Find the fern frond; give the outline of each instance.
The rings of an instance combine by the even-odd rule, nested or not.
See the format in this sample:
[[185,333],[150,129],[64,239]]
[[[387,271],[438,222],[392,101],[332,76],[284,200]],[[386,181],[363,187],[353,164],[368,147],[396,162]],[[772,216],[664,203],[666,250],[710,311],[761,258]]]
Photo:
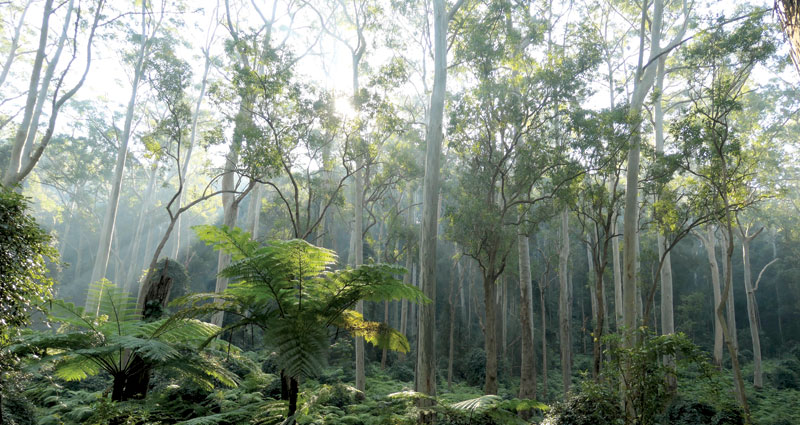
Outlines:
[[278,355],[277,362],[288,376],[297,377],[303,376],[312,377],[317,376],[324,366],[324,357],[328,344],[327,333],[324,328],[316,327],[309,327],[300,321],[288,320],[279,320],[268,329],[267,336],[274,342]]
[[219,250],[231,255],[231,260],[236,261],[250,255],[258,248],[259,244],[251,239],[250,234],[237,227],[229,228],[226,226],[198,225],[192,227],[199,239],[215,250]]
[[181,355],[162,363],[161,366],[165,368],[170,369],[197,384],[209,390],[213,389],[216,382],[222,383],[224,385],[230,387],[237,387],[239,378],[222,365],[220,358],[226,355],[218,352],[216,356],[208,353],[199,353],[187,347],[187,349],[181,350]]
[[130,350],[146,360],[154,362],[164,362],[179,357],[180,353],[177,349],[166,343],[155,339],[142,338],[130,335],[125,335],[121,336],[112,336],[109,341],[125,349]]
[[377,322],[365,321],[362,314],[352,310],[345,310],[333,324],[342,329],[346,330],[355,336],[363,337],[366,341],[379,348],[384,348],[395,351],[406,353],[411,349],[408,340],[403,334],[383,323]]
[[457,410],[463,410],[475,412],[483,411],[484,410],[495,405],[503,399],[499,396],[490,394],[452,404],[450,407]]
[[101,337],[96,334],[85,332],[75,332],[69,333],[35,332],[19,338],[16,343],[7,348],[12,353],[23,356],[46,349],[61,351],[66,350],[75,350],[92,347],[100,343]]
[[52,301],[50,310],[48,315],[50,320],[67,324],[79,329],[86,329],[98,331],[98,328],[105,319],[101,317],[100,318],[87,315],[83,307],[77,306],[73,303],[58,299]]
[[68,381],[75,381],[82,380],[90,376],[96,375],[101,369],[97,362],[87,357],[75,355],[62,358],[63,359],[55,363],[54,371],[55,375],[61,379]]

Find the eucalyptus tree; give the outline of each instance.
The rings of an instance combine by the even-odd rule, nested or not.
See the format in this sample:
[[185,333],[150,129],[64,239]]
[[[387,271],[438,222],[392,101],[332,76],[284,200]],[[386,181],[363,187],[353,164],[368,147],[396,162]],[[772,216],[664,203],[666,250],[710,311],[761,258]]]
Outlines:
[[[247,20],[240,15],[250,13],[249,6],[236,4],[229,0],[224,0],[224,25],[230,36],[230,41],[226,43],[226,52],[229,58],[228,68],[232,75],[229,88],[217,83],[212,89],[217,105],[225,105],[225,117],[233,127],[221,181],[223,212],[223,224],[233,228],[236,224],[240,204],[256,185],[255,174],[249,172],[241,173],[240,158],[243,145],[257,137],[258,132],[252,122],[253,98],[249,84],[259,79],[258,74],[263,79],[273,79],[274,83],[285,85],[291,69],[304,54],[289,54],[288,41],[293,31],[295,15],[302,5],[291,2],[284,4],[289,21],[283,38],[278,39],[275,25],[278,17],[278,3],[274,2],[271,14],[265,15],[255,2],[250,2],[261,21],[254,29],[247,26]],[[231,259],[221,250],[218,259],[218,270],[224,269]],[[216,284],[216,292],[222,292],[227,286],[227,279],[219,275]],[[215,323],[221,325],[224,317],[222,311],[211,319]],[[250,172],[259,168],[256,162],[256,167],[249,167]]]
[[[252,134],[252,121],[248,111],[252,109],[252,97],[247,86],[248,75],[258,69],[258,65],[266,62],[266,56],[272,49],[271,42],[272,26],[267,27],[262,40],[259,36],[261,28],[250,31],[240,27],[239,16],[240,10],[232,8],[230,0],[224,0],[225,9],[224,16],[227,30],[231,39],[225,46],[229,61],[228,65],[233,75],[230,82],[230,87],[223,87],[221,83],[211,87],[211,94],[216,96],[215,103],[219,104],[225,103],[238,105],[228,111],[223,112],[226,119],[234,125],[228,151],[226,155],[221,184],[221,189],[225,192],[222,197],[223,213],[223,225],[233,228],[237,221],[239,205],[256,183],[252,180],[247,182],[245,188],[239,188],[243,178],[237,178],[236,168],[239,162],[242,145],[248,134]],[[223,251],[219,251],[217,270],[220,271],[226,267],[230,259]],[[215,292],[222,293],[228,285],[227,279],[218,275]],[[224,323],[224,312],[220,312],[212,318],[212,322],[220,326]]]
[[586,111],[579,111],[574,114],[573,125],[578,141],[577,151],[587,172],[577,184],[577,193],[574,209],[584,231],[588,236],[584,242],[588,245],[591,259],[590,266],[594,275],[594,303],[596,316],[592,335],[593,345],[593,360],[592,375],[595,380],[599,380],[602,361],[602,337],[606,327],[605,271],[610,261],[612,242],[617,237],[615,221],[624,197],[624,192],[621,187],[621,179],[629,141],[629,124],[625,109],[618,108],[597,113]]
[[[248,139],[241,152],[244,162],[256,166],[251,178],[262,183],[274,191],[290,224],[292,237],[314,242],[316,232],[329,208],[339,201],[346,181],[360,169],[353,165],[358,152],[358,132],[351,123],[344,120],[336,113],[332,96],[296,81],[291,75],[290,70],[286,70],[286,75],[257,74],[256,79],[249,84],[253,98],[251,117],[255,137]],[[338,163],[340,174],[332,185],[323,184],[323,173],[334,171]],[[322,211],[314,211],[314,205],[319,205]]]
[[[639,215],[639,198],[638,194],[639,182],[641,142],[641,115],[646,98],[656,79],[659,58],[667,56],[683,42],[683,38],[690,21],[691,4],[685,0],[681,4],[682,23],[676,25],[670,41],[662,46],[662,38],[669,29],[669,25],[665,25],[664,20],[668,5],[662,0],[655,0],[652,4],[652,16],[650,10],[651,2],[642,2],[640,15],[638,60],[633,79],[633,88],[628,105],[630,119],[634,124],[631,128],[631,140],[627,161],[625,199],[623,223],[623,272],[623,313],[625,327],[629,330],[636,328],[637,317],[636,312],[636,298],[638,282],[637,270],[638,258],[637,240]],[[625,340],[630,347],[633,343],[632,336]],[[647,47],[647,56],[644,55]]]
[[436,395],[435,364],[435,337],[436,249],[439,213],[439,191],[440,159],[443,136],[444,100],[446,91],[448,38],[448,25],[462,6],[465,0],[459,0],[448,9],[446,0],[433,0],[434,43],[434,81],[430,101],[425,141],[426,145],[425,173],[423,183],[422,225],[420,231],[420,251],[421,283],[423,293],[434,301],[429,305],[420,306],[419,335],[419,345],[417,363],[417,390],[430,395]]
[[191,144],[190,134],[193,121],[191,107],[185,93],[192,79],[189,64],[177,57],[173,48],[174,42],[167,38],[159,41],[160,46],[147,61],[145,78],[155,92],[159,103],[163,104],[166,113],[156,124],[152,132],[143,138],[146,145],[155,157],[165,162],[174,164],[176,176],[175,191],[166,203],[165,207],[168,217],[167,227],[154,251],[144,278],[138,290],[137,306],[142,312],[146,307],[147,295],[154,290],[151,275],[157,271],[156,265],[163,250],[181,216],[187,211],[196,205],[223,193],[222,189],[217,191],[213,186],[217,178],[212,175],[200,194],[183,205],[178,204],[182,194],[187,190],[186,177],[183,173],[187,147]]
[[[685,53],[685,62],[691,65],[693,75],[689,80],[689,97],[691,102],[686,115],[673,125],[672,131],[681,148],[682,167],[703,185],[709,202],[716,203],[721,211],[721,223],[726,241],[724,261],[726,265],[720,304],[716,305],[716,315],[722,326],[732,365],[737,398],[745,414],[745,421],[750,423],[750,414],[736,348],[724,314],[726,301],[732,288],[732,259],[734,244],[734,216],[736,211],[745,207],[749,201],[747,194],[754,180],[758,154],[758,147],[748,146],[736,124],[735,115],[741,108],[743,95],[753,68],[771,56],[775,50],[775,44],[759,14],[749,14],[732,27],[720,25],[696,37]],[[719,17],[717,23],[724,23],[724,17]]]
[[[4,29],[9,26],[13,27],[13,32],[8,38],[10,41],[0,73],[0,86],[2,88],[10,72],[11,67],[18,55],[18,50],[20,46],[20,40],[23,34],[23,26],[25,22],[25,17],[31,5],[32,0],[27,0],[22,6],[9,3],[5,5],[4,14],[4,18],[10,18],[10,22],[4,20],[0,27]],[[9,120],[4,120],[0,126],[1,130]]]
[[[495,283],[504,270],[513,244],[512,228],[525,220],[524,212],[547,199],[582,173],[569,156],[569,151],[549,142],[546,126],[558,114],[549,105],[579,98],[584,86],[584,79],[596,62],[596,54],[589,46],[578,43],[574,52],[562,47],[560,62],[538,62],[533,55],[538,33],[528,16],[514,16],[515,11],[510,3],[493,2],[479,6],[468,21],[470,38],[458,46],[456,53],[469,68],[476,83],[457,96],[451,116],[449,132],[452,146],[464,171],[457,179],[457,186],[452,203],[447,209],[449,237],[461,246],[465,254],[477,260],[482,272],[486,315],[485,322],[486,363],[485,392],[491,395],[497,393],[497,353]],[[531,39],[520,51],[507,51],[508,41]],[[509,14],[517,22],[507,22]]]
[[[24,94],[25,101],[21,119],[14,134],[9,161],[3,175],[2,183],[7,186],[16,185],[26,178],[36,165],[53,136],[59,112],[66,102],[75,95],[83,85],[89,72],[92,60],[92,48],[97,29],[101,22],[105,0],[99,0],[87,8],[91,11],[82,18],[81,10],[83,6],[79,0],[77,7],[74,0],[70,0],[63,9],[64,15],[61,29],[57,39],[55,50],[49,56],[48,47],[51,20],[60,7],[54,6],[54,0],[46,0],[43,5],[41,25],[39,29],[39,38],[29,76],[29,86]],[[24,21],[24,15],[30,5],[27,3],[17,26],[0,78],[0,88],[8,75],[16,57],[19,45],[21,25]],[[78,47],[83,45],[78,35],[85,37],[85,66],[74,83],[69,82],[75,77],[70,71],[79,53]],[[49,116],[46,128],[39,138],[39,122],[44,106],[50,104]],[[71,50],[71,56],[64,66],[56,73],[65,46]],[[77,31],[80,27],[85,31]],[[5,120],[4,127],[9,121]]]
[[[133,132],[134,116],[138,92],[145,70],[147,59],[152,52],[153,40],[160,34],[167,9],[164,1],[157,7],[150,2],[142,1],[138,11],[140,22],[138,32],[131,27],[128,38],[135,44],[135,53],[126,56],[126,61],[131,61],[132,67],[132,77],[130,97],[127,104],[123,130],[118,141],[118,149],[113,181],[105,213],[93,269],[90,282],[95,282],[105,278],[112,246],[112,241],[115,230],[119,202],[125,170],[129,141]],[[86,311],[92,310],[87,297]]]
[[[206,31],[206,40],[204,46],[201,47],[201,52],[204,60],[203,71],[200,82],[199,90],[192,115],[191,129],[189,137],[189,141],[184,158],[181,171],[181,174],[185,180],[189,172],[189,166],[199,131],[198,130],[198,123],[201,113],[201,107],[207,92],[209,73],[214,63],[219,61],[211,52],[216,39],[216,32],[219,27],[219,7],[218,3],[209,20],[209,26]],[[181,247],[182,223],[182,217],[179,216],[175,227],[176,231],[171,256],[173,258],[177,258]],[[183,204],[184,193],[182,190],[176,200],[176,205],[180,208]]]

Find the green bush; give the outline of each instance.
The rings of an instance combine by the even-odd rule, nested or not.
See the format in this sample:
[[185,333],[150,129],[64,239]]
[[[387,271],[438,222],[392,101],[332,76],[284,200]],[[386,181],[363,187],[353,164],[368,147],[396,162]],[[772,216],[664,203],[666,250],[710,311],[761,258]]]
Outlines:
[[670,405],[664,415],[664,422],[673,425],[739,425],[743,424],[743,418],[738,412],[730,410],[717,411],[715,408],[705,403],[675,398]]
[[553,425],[588,425],[605,424],[610,425],[623,423],[618,395],[602,386],[586,381],[580,387],[578,392],[570,394],[564,401],[556,404],[548,414],[545,423]]
[[800,361],[793,359],[785,359],[780,361],[772,372],[768,375],[770,383],[778,390],[793,389],[800,389]]
[[483,349],[479,348],[474,348],[466,355],[466,360],[460,363],[458,373],[467,383],[468,385],[475,386],[482,386],[485,379],[486,355]]
[[388,372],[391,377],[396,380],[404,382],[410,382],[414,380],[414,372],[411,367],[404,363],[394,363],[388,368]]
[[35,417],[34,406],[26,397],[20,397],[18,394],[9,393],[3,394],[2,401],[2,419],[0,422],[7,425],[36,425]]

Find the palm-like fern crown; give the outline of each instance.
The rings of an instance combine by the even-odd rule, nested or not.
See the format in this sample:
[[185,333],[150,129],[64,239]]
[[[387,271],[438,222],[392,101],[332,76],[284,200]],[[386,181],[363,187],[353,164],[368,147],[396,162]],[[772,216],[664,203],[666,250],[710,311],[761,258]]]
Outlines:
[[55,375],[66,380],[80,380],[104,370],[113,376],[132,373],[132,357],[136,355],[152,366],[171,368],[203,385],[211,387],[214,378],[228,385],[235,385],[235,376],[228,372],[216,361],[197,352],[196,348],[218,333],[220,327],[197,320],[177,317],[148,322],[142,322],[136,308],[136,300],[118,289],[110,281],[102,280],[92,284],[87,295],[98,310],[86,312],[84,308],[62,300],[53,300],[49,315],[49,319],[62,325],[57,332],[37,333],[29,335],[10,348],[20,354],[45,352],[44,360],[55,361]]
[[[249,234],[237,228],[206,226],[195,226],[195,230],[201,240],[231,255],[232,263],[219,274],[234,281],[223,294],[201,294],[184,297],[182,303],[195,303],[196,312],[208,312],[215,309],[236,313],[246,318],[230,327],[252,324],[262,326],[267,333],[267,338],[277,346],[281,365],[289,376],[314,375],[320,370],[322,354],[328,347],[328,328],[332,326],[346,330],[378,346],[405,352],[409,349],[408,341],[402,334],[384,324],[365,321],[362,315],[351,309],[359,300],[376,301],[407,299],[422,303],[427,300],[417,288],[402,283],[396,276],[406,272],[402,267],[384,264],[372,264],[336,270],[337,256],[333,251],[314,246],[303,240],[273,241],[265,246],[251,240]],[[224,300],[220,303],[197,305],[197,301],[213,298]]]

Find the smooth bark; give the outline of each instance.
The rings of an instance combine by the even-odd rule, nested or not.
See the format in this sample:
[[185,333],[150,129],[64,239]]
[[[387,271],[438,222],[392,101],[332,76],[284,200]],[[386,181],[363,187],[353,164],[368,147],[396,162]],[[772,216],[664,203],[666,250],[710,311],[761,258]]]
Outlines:
[[[436,250],[438,230],[440,179],[440,160],[443,136],[444,101],[446,90],[447,66],[447,39],[449,15],[444,0],[433,0],[434,37],[433,42],[434,52],[434,81],[431,94],[426,139],[425,172],[423,182],[422,222],[420,244],[421,290],[433,302],[419,306],[418,350],[416,374],[417,391],[433,396],[436,396],[435,347]],[[450,13],[454,13],[457,6]]]
[[[721,304],[720,273],[716,257],[716,236],[713,226],[708,225],[706,229],[706,236],[699,232],[695,234],[701,241],[705,248],[710,267],[711,282],[713,294],[714,306],[714,312]],[[714,336],[713,363],[718,367],[722,367],[723,345],[723,337],[722,324],[716,314],[714,314]]]
[[571,309],[572,299],[571,295],[570,280],[568,274],[568,267],[570,250],[569,227],[569,219],[568,210],[565,208],[560,215],[560,231],[559,264],[559,337],[560,346],[562,377],[562,384],[565,395],[569,392],[571,381],[572,352],[571,329],[571,318],[572,314]]
[[535,399],[537,394],[535,370],[534,327],[532,317],[532,283],[528,235],[518,234],[518,242],[520,305],[521,358],[520,380],[519,399]]
[[759,324],[757,318],[757,304],[752,281],[751,264],[750,243],[763,231],[763,227],[754,233],[749,235],[749,227],[739,227],[742,245],[744,276],[744,284],[746,295],[748,317],[752,342],[753,360],[753,386],[758,389],[763,388],[762,358],[759,331]]
[[[152,31],[148,31],[148,16],[146,2],[141,2],[141,42],[138,48],[137,57],[135,64],[130,96],[128,101],[122,135],[120,139],[112,186],[104,217],[103,225],[99,240],[97,252],[90,282],[95,282],[103,279],[106,275],[111,249],[111,244],[117,217],[117,213],[124,175],[130,137],[132,129],[135,108],[139,85],[144,72],[145,60],[149,52],[150,40],[157,32],[161,22],[157,21],[152,27]],[[98,297],[98,306],[86,305],[87,311],[98,311],[100,297]]]

